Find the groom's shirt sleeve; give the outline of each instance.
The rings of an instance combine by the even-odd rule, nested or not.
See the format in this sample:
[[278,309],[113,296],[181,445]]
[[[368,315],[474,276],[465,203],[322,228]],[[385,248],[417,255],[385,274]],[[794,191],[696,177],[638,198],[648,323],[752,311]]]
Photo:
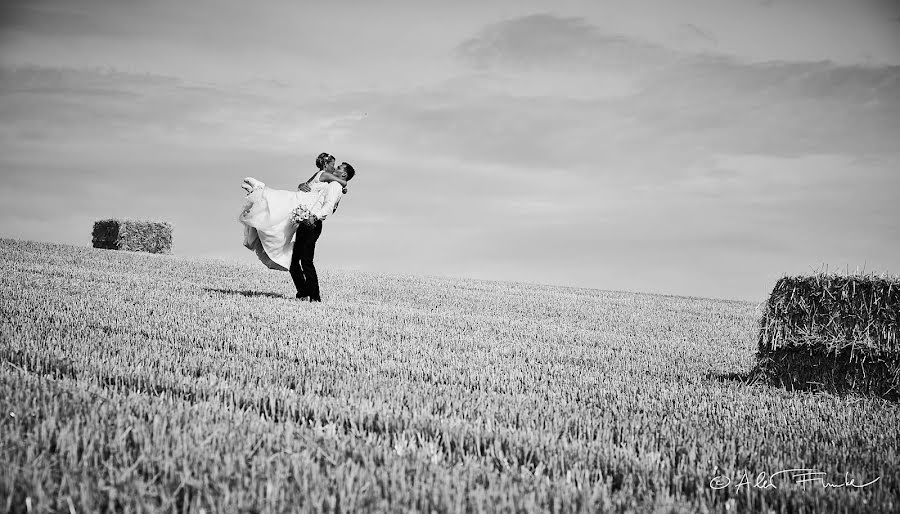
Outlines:
[[316,204],[312,209],[312,213],[322,220],[330,214],[334,212],[337,203],[343,193],[343,186],[337,182],[330,182],[325,190],[323,197],[323,201]]

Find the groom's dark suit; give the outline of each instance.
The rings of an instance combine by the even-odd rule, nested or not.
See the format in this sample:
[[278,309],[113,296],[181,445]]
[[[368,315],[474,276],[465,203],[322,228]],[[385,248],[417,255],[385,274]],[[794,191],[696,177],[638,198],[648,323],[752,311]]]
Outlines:
[[342,194],[343,186],[336,182],[330,182],[321,203],[313,207],[312,212],[319,218],[312,227],[301,223],[296,232],[289,270],[297,291],[297,298],[309,297],[310,301],[321,301],[318,279],[316,270],[313,262],[316,243],[321,234],[323,226],[323,219],[334,212]]
[[313,261],[316,243],[322,231],[322,220],[317,220],[312,227],[302,225],[297,229],[289,270],[297,290],[297,297],[309,297],[311,301],[321,301],[317,275]]

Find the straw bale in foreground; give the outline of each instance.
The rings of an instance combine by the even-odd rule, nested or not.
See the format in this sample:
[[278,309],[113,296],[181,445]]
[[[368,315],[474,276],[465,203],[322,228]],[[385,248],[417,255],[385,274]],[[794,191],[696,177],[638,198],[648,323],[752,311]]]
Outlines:
[[867,275],[849,276],[819,274],[811,276],[785,277],[777,282],[766,304],[760,324],[756,374],[792,389],[821,388],[837,392],[850,391],[890,398],[900,398],[900,282],[899,278]]

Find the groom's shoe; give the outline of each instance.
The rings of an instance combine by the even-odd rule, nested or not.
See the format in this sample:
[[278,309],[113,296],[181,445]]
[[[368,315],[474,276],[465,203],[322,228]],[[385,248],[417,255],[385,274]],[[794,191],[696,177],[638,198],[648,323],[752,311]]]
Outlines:
[[296,293],[296,298],[302,301],[307,301],[309,297],[307,296],[301,296],[300,293]]

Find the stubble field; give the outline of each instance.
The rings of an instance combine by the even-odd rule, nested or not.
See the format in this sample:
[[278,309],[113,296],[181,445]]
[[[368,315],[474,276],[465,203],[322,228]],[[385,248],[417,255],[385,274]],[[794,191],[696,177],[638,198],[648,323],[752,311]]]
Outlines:
[[[139,254],[2,239],[0,247],[0,510],[42,512],[134,511],[493,512],[885,512],[900,510],[900,405],[861,397],[795,391],[740,380],[753,364],[759,308],[749,303],[482,281],[321,271],[324,304],[296,302],[288,274],[220,261]],[[808,483],[781,471],[798,468],[825,473]]]

